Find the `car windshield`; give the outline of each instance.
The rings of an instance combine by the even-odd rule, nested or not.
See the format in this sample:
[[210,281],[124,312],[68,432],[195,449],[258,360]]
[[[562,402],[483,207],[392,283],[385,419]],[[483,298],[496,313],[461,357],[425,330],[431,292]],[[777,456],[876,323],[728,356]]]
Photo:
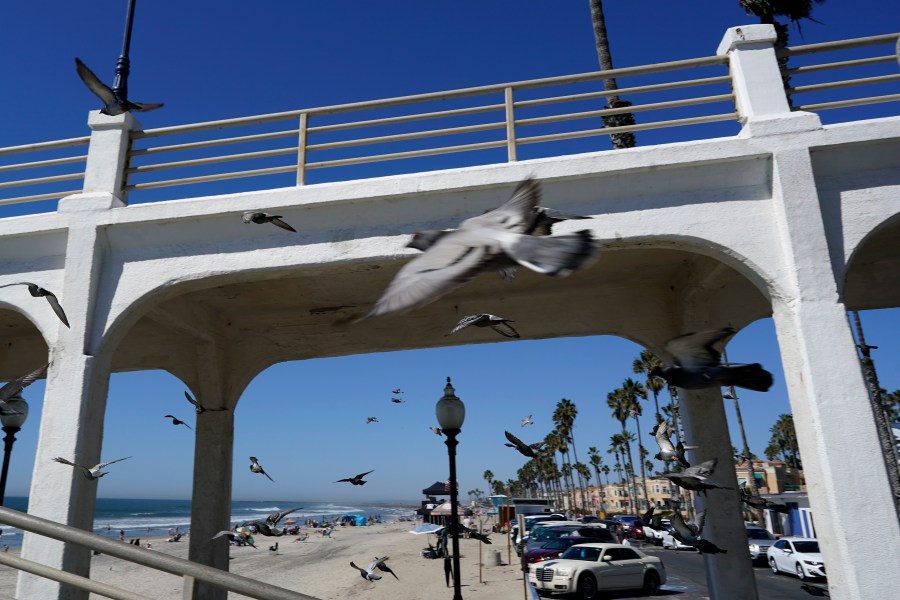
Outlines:
[[597,561],[602,551],[602,548],[572,546],[564,552],[560,558],[564,559],[590,561]]
[[577,541],[573,539],[556,539],[548,542],[542,545],[541,548],[551,550],[562,550],[567,548],[573,545]]
[[794,547],[797,552],[806,553],[816,553],[820,552],[818,542],[816,541],[795,541],[793,543]]
[[758,529],[747,529],[747,534],[749,539],[764,540],[770,540],[774,539],[772,535],[766,530]]
[[533,540],[549,540],[556,539],[560,537],[563,537],[575,529],[573,528],[568,528],[561,526],[556,527],[538,526],[533,529],[530,538]]

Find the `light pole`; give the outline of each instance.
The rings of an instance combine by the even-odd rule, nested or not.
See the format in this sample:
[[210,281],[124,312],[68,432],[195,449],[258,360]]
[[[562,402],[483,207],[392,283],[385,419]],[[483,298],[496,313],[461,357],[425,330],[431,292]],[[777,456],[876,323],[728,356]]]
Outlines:
[[10,459],[13,444],[16,439],[15,434],[20,431],[27,417],[28,411],[28,404],[24,399],[17,395],[6,400],[7,407],[0,415],[0,424],[2,424],[2,430],[7,434],[4,438],[4,455],[2,467],[2,472],[0,472],[0,506],[2,506],[5,498],[5,490]]
[[117,99],[121,102],[126,101],[128,93],[127,86],[127,81],[130,70],[130,66],[129,53],[134,14],[135,0],[128,0],[122,51],[117,61],[114,82],[112,89]]
[[462,401],[455,395],[455,391],[451,383],[450,377],[447,377],[447,383],[444,389],[444,396],[437,402],[435,410],[437,419],[443,432],[446,436],[446,444],[448,448],[450,475],[451,528],[452,540],[452,560],[454,584],[454,593],[453,600],[462,600],[460,577],[459,554],[459,535],[457,493],[456,456],[457,436],[460,432],[465,416],[465,407]]

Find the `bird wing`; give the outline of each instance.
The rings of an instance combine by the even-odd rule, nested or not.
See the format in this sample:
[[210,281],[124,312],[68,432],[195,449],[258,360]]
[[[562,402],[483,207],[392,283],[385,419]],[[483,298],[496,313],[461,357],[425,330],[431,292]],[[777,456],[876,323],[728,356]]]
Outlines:
[[110,465],[127,459],[132,457],[126,457],[122,458],[100,463],[94,466],[91,470],[101,470],[106,467]]
[[661,452],[675,452],[675,448],[668,437],[669,433],[667,422],[665,420],[659,424],[655,436],[656,440]]
[[467,327],[475,325],[488,319],[490,315],[482,314],[476,314],[474,315],[468,315],[462,318],[450,332],[448,335],[453,334]]
[[341,479],[334,481],[337,482],[350,482],[353,480],[350,478],[343,478],[345,479]]
[[104,84],[80,59],[75,57],[76,67],[78,75],[91,92],[95,94],[106,106],[114,106],[118,104],[118,100],[111,88]]
[[683,473],[704,478],[714,473],[718,459],[714,458],[684,470]]
[[184,394],[187,400],[193,405],[198,408],[202,408],[197,400],[193,398],[189,392],[185,390]]
[[142,103],[130,101],[127,100],[123,103],[123,107],[127,110],[136,110],[141,112],[145,112],[153,110],[160,108],[165,105],[162,103]]
[[230,540],[231,539],[235,537],[236,537],[235,533],[231,531],[224,530],[215,534],[211,539],[216,539],[223,536],[228,536]]
[[260,467],[260,472],[264,475],[271,481],[274,483],[274,479],[272,479],[266,471]]
[[396,578],[395,579],[399,580],[399,578],[392,570],[392,569],[385,564],[387,557],[384,558],[378,559],[374,562],[375,567],[383,572],[389,573]]
[[460,229],[479,229],[484,227],[523,233],[532,225],[540,199],[541,193],[540,184],[532,179],[527,179],[519,184],[508,201],[499,207],[478,216],[467,219],[460,224]]
[[250,459],[253,466],[257,466],[258,467],[259,465],[257,457],[252,456],[248,458]]
[[350,565],[350,566],[357,570],[361,573],[364,578],[367,574],[366,570],[363,569],[359,567],[352,561],[351,560]]
[[670,522],[675,531],[685,538],[695,537],[683,519],[682,515],[677,510],[669,516]]
[[719,365],[721,356],[719,351],[712,346],[733,334],[735,330],[729,326],[720,329],[689,333],[671,339],[664,346],[667,352],[671,355],[678,366],[688,369],[696,369],[706,367],[713,367]]
[[509,432],[508,431],[504,431],[505,437],[517,448],[521,448],[528,446],[518,438]]
[[80,464],[72,462],[68,460],[61,457],[56,457],[51,460],[59,463],[79,468],[84,469],[87,468]]
[[296,508],[271,514],[267,517],[266,522],[272,526],[276,526],[279,521],[289,514],[298,510],[300,510],[304,507],[298,507]]
[[243,223],[247,224],[252,223],[254,219],[257,215],[261,215],[261,213],[254,211],[246,211],[242,213],[241,219]]
[[366,475],[374,471],[375,470],[370,470],[370,471],[356,475],[354,479],[361,479]]
[[280,217],[274,216],[271,221],[271,223],[281,228],[293,232],[297,231],[290,225],[281,219]]
[[47,291],[44,296],[54,312],[60,320],[66,327],[70,327],[67,317],[56,296],[51,292]]
[[704,508],[704,510],[697,512],[693,520],[687,526],[694,534],[694,535],[699,537],[702,533],[705,522],[707,512]]
[[5,401],[15,396],[37,379],[45,375],[50,363],[26,375],[17,378],[9,382],[0,389],[0,401]]
[[520,334],[510,325],[508,320],[503,319],[503,320],[498,321],[491,325],[491,329],[504,336],[504,337],[515,338],[521,338]]

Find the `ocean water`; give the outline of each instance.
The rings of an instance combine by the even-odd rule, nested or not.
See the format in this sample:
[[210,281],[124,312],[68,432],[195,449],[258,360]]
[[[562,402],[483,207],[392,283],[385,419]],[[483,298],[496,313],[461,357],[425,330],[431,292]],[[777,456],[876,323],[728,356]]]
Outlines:
[[[178,528],[181,533],[189,530],[191,504],[189,500],[131,499],[97,498],[93,529],[95,533],[118,539],[120,529],[124,530],[126,539],[142,537],[155,537],[167,535],[170,529]],[[236,501],[232,503],[231,518],[232,525],[238,522],[253,519],[264,518],[272,513],[298,507],[304,507],[284,519],[296,519],[301,526],[307,519],[331,519],[347,514],[354,514],[373,517],[380,515],[384,521],[393,521],[413,514],[416,507],[412,504],[357,504],[330,502],[305,502],[301,501]],[[23,538],[21,530],[0,524],[0,545],[7,544],[11,547],[20,546]],[[4,503],[6,507],[23,512],[27,510],[27,497],[7,497]]]

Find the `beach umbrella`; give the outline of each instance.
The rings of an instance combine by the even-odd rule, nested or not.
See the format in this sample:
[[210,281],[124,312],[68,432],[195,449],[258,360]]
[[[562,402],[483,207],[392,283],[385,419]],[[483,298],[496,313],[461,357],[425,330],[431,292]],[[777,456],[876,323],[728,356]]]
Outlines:
[[293,524],[297,522],[297,521],[293,519],[289,519],[282,522],[285,524]]
[[441,525],[427,523],[418,526],[408,532],[415,534],[421,534],[434,533],[443,529],[444,527]]

